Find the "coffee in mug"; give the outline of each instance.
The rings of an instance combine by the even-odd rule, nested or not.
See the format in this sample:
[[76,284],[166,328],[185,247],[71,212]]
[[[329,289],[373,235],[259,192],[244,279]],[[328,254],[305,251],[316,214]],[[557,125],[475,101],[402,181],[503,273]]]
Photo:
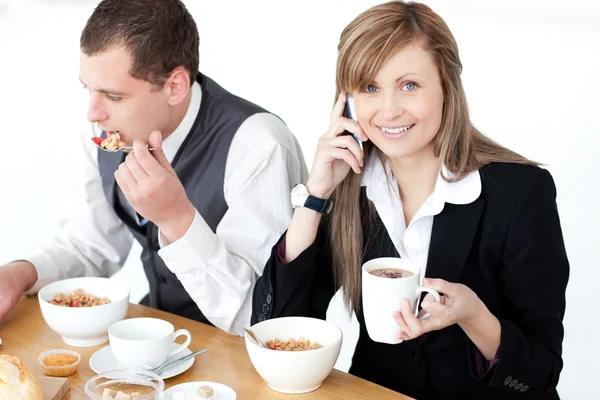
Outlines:
[[379,277],[395,279],[400,278],[408,277],[414,274],[410,271],[396,268],[382,268],[373,270],[368,273]]
[[408,260],[399,258],[377,258],[366,262],[362,268],[362,299],[364,319],[369,337],[376,342],[392,344],[397,344],[403,341],[395,336],[402,330],[394,318],[393,313],[402,311],[402,299],[408,299],[412,311],[417,315],[417,301],[421,292],[427,292],[433,295],[436,301],[440,301],[439,293],[433,289],[420,286],[420,267]]

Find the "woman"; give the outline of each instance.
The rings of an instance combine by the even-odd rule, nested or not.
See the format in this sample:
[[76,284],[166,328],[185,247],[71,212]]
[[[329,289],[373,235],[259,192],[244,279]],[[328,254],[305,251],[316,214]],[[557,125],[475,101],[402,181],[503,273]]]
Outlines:
[[[350,373],[419,399],[558,399],[556,388],[562,366],[563,317],[569,268],[555,202],[556,190],[550,174],[535,163],[493,142],[475,129],[471,122],[460,77],[461,67],[456,42],[443,20],[425,5],[395,1],[368,9],[347,26],[341,36],[337,69],[337,101],[333,109],[330,130],[321,137],[306,189],[310,195],[305,203],[301,187],[295,189],[291,198],[299,198],[290,228],[276,246],[254,291],[253,322],[271,318],[296,315],[324,318],[330,299],[342,287],[347,306],[356,313],[361,329]],[[415,318],[405,300],[401,313],[394,313],[402,343],[395,345],[376,343],[369,338],[361,310],[361,264],[376,257],[403,257],[417,264],[425,274],[423,284],[443,294],[440,304],[426,296],[420,307],[431,316],[422,320]],[[346,92],[354,98],[358,122],[343,117]],[[364,142],[364,152],[348,131]],[[334,201],[330,215],[325,211],[330,198]]]

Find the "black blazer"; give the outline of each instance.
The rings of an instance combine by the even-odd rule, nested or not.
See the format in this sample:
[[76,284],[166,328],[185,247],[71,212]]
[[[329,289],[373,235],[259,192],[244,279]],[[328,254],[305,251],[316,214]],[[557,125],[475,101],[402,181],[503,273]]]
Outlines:
[[[562,367],[563,318],[565,307],[565,294],[569,270],[555,199],[556,189],[551,175],[545,169],[517,164],[494,163],[481,168],[482,191],[478,200],[466,205],[446,204],[442,212],[434,218],[426,276],[464,284],[474,291],[501,323],[501,340],[498,362],[480,378],[476,372],[475,347],[457,324],[396,345],[375,343],[368,337],[361,312],[357,312],[360,334],[350,369],[350,373],[418,399],[558,399],[556,388]],[[325,220],[314,243],[289,264],[283,265],[277,255],[277,244],[254,290],[252,324],[265,319],[287,316],[308,316],[325,319],[327,307],[336,290],[332,274],[327,225]],[[375,226],[370,228],[366,223],[364,261],[383,256],[399,256],[382,222],[378,217]],[[368,201],[363,191],[361,207]]]

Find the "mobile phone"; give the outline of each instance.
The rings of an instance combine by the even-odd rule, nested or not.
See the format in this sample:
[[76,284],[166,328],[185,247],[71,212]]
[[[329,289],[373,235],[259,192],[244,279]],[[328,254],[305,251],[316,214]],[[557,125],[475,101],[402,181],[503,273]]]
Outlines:
[[[356,115],[356,113],[354,104],[354,100],[352,96],[347,96],[346,106],[345,109],[345,113],[344,111],[345,116],[357,122],[358,122]],[[353,137],[360,147],[362,151],[363,148],[362,141],[354,134],[352,134]]]

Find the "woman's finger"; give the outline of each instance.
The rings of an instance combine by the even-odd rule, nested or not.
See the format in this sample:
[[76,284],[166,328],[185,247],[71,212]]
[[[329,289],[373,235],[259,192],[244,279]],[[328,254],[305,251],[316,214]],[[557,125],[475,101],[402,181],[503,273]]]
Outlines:
[[330,147],[326,154],[331,160],[337,159],[345,161],[352,169],[355,173],[360,174],[361,170],[360,169],[359,161],[355,157],[348,149],[342,149],[335,147]]
[[349,150],[359,162],[359,165],[362,167],[364,163],[364,154],[362,149],[358,145],[354,138],[350,136],[340,136],[329,140],[328,144],[333,147],[341,148],[345,148]]
[[338,98],[332,110],[331,116],[330,119],[330,127],[334,127],[333,126],[342,116],[345,107],[346,99],[346,94],[342,92],[338,97]]
[[424,308],[425,306],[434,302],[437,303],[437,302],[433,296],[434,295],[432,295],[428,293],[424,298],[422,302],[421,303],[421,307]]
[[422,322],[415,316],[411,308],[410,303],[406,298],[402,302],[402,315],[404,320],[410,329],[414,337],[420,336],[423,332]]
[[423,281],[423,286],[434,289],[441,294],[447,294],[453,297],[458,292],[459,288],[459,284],[449,282],[442,279],[432,278],[425,278]]
[[[401,331],[396,336],[397,338],[405,340],[408,340],[413,338],[412,333],[401,312],[394,312],[393,316],[396,322],[399,326]],[[402,335],[405,335],[406,339],[403,338]]]
[[351,133],[357,136],[363,142],[368,140],[367,136],[364,132],[361,127],[357,122],[350,119],[344,117],[340,117],[338,121],[330,127],[329,131],[324,134],[321,138],[330,139],[344,134],[347,132]]

